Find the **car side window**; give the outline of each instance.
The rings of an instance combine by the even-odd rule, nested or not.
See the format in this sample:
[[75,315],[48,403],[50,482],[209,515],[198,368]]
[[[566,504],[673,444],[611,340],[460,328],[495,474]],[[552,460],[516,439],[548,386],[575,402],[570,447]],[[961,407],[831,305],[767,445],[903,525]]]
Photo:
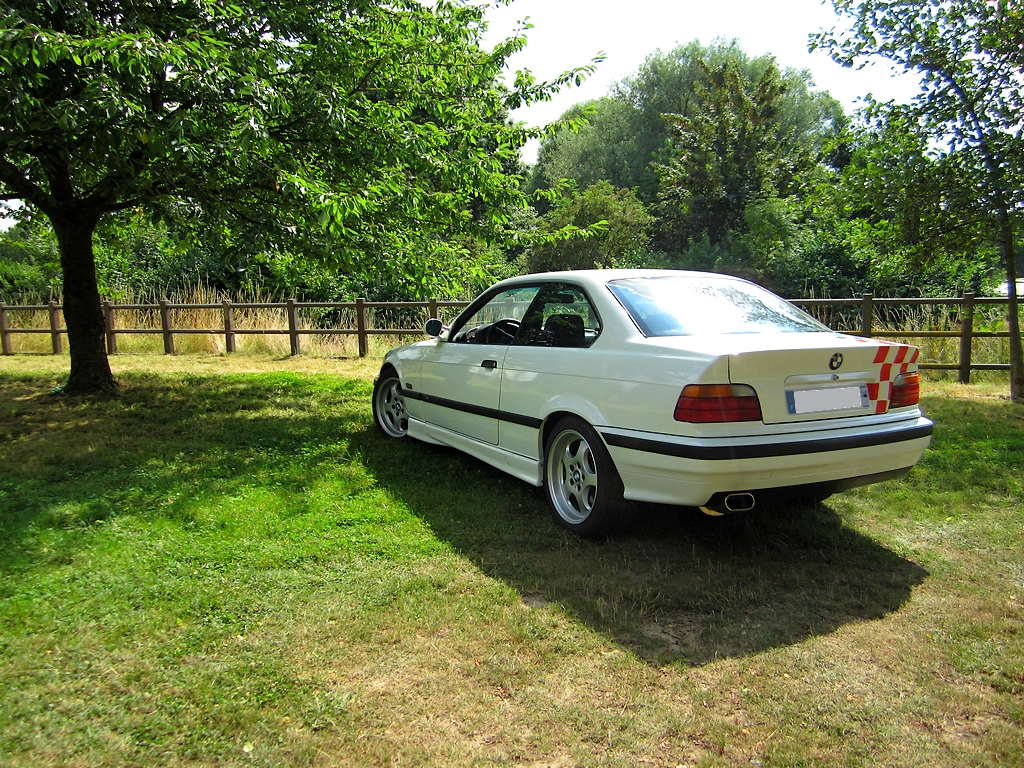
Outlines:
[[583,348],[589,347],[596,339],[601,329],[599,317],[583,290],[573,285],[552,283],[542,287],[522,319],[515,342],[516,346],[541,346]]
[[456,329],[451,342],[458,343],[511,345],[515,341],[522,319],[541,289],[539,285],[509,289],[499,293],[489,300]]

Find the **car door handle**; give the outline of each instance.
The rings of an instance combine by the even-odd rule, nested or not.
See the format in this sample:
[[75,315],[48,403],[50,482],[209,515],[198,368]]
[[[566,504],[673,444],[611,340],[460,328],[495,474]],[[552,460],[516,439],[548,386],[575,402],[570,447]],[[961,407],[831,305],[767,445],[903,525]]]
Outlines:
[[481,367],[488,369],[495,369],[497,366],[497,360],[488,359],[481,362]]

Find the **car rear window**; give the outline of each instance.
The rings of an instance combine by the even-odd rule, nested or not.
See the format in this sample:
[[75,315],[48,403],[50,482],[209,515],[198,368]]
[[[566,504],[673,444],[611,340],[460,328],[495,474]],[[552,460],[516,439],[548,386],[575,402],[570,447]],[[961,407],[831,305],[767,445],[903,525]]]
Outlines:
[[774,294],[753,284],[723,277],[693,277],[680,275],[621,279],[609,282],[608,287],[627,311],[645,336],[673,336],[714,333],[817,332],[829,330],[826,326]]

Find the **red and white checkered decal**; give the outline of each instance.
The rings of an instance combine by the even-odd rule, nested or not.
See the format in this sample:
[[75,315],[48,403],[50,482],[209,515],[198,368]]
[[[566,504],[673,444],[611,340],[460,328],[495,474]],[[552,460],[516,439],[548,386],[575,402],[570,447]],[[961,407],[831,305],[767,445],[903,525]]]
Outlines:
[[869,399],[875,403],[875,414],[881,414],[887,411],[891,393],[893,380],[898,376],[912,369],[916,370],[919,351],[917,347],[885,341],[876,341],[880,346],[877,351],[873,362],[879,369],[878,383],[867,383]]

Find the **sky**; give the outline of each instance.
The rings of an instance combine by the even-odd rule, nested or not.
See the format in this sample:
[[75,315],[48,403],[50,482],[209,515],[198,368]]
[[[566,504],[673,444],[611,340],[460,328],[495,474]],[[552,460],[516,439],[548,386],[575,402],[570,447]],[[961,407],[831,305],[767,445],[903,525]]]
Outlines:
[[[918,82],[914,77],[895,72],[885,63],[858,70],[840,67],[823,52],[808,53],[808,35],[821,29],[847,29],[847,24],[836,15],[830,2],[815,0],[714,0],[710,2],[683,0],[514,0],[510,5],[489,9],[486,43],[491,46],[514,33],[518,22],[529,17],[528,46],[509,61],[511,71],[528,68],[539,80],[551,79],[566,70],[586,63],[603,51],[605,58],[596,71],[582,86],[565,89],[552,99],[514,112],[512,117],[538,127],[556,119],[573,104],[607,95],[610,85],[637,71],[647,56],[658,49],[666,51],[697,38],[704,45],[716,38],[735,39],[748,55],[773,54],[781,68],[809,69],[818,88],[829,91],[850,112],[863,105],[862,98],[869,93],[881,100],[908,101],[917,92]],[[536,161],[536,142],[523,153],[526,162]]]

